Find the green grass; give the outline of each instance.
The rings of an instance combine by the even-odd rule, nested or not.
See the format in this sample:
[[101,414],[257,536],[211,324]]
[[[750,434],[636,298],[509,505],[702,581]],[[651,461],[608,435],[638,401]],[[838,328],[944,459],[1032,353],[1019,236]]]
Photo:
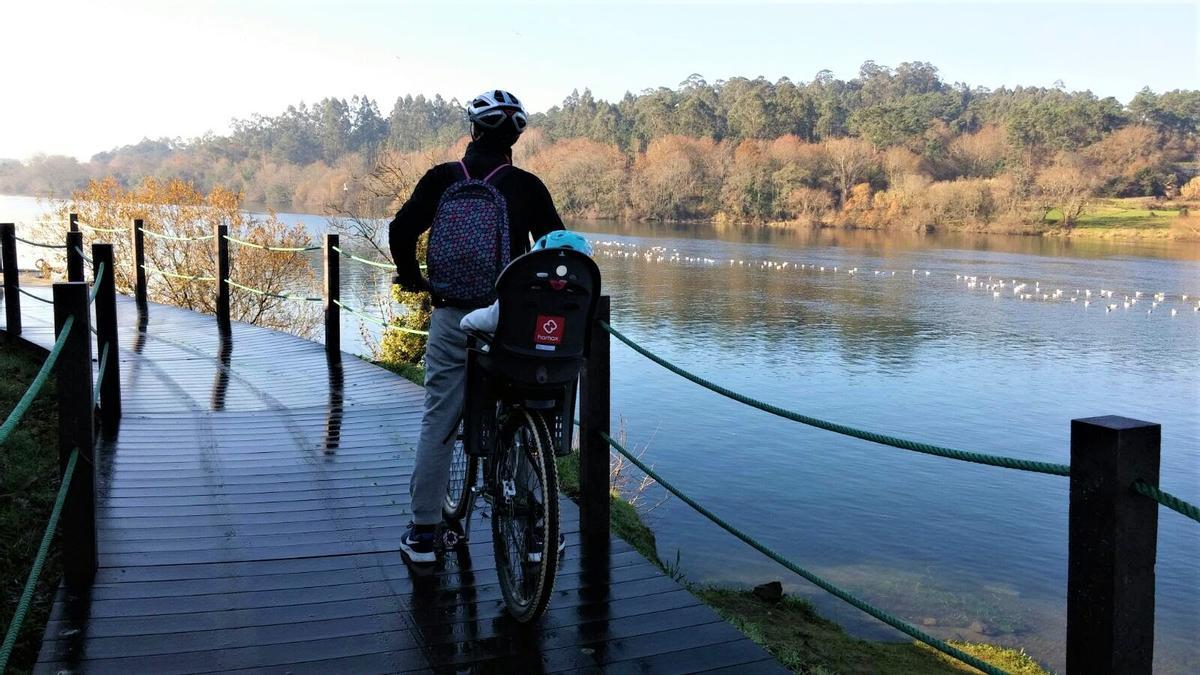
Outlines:
[[[1170,227],[1173,218],[1180,214],[1177,208],[1154,207],[1139,199],[1109,200],[1092,203],[1076,221],[1076,228],[1092,228],[1115,229],[1120,228],[1143,229],[1165,229]],[[1047,224],[1058,224],[1062,217],[1060,209],[1053,209],[1046,215]]]
[[[693,587],[693,592],[754,641],[764,647],[785,666],[794,672],[820,674],[830,673],[857,674],[960,673],[977,671],[917,642],[889,642],[861,640],[846,634],[840,626],[820,616],[809,603],[801,599],[786,597],[774,604],[761,600],[748,591],[708,587]],[[952,642],[958,648],[1016,675],[1041,675],[1047,672],[1023,652],[989,645]]]
[[[57,420],[52,377],[6,444],[0,445],[0,543],[0,578],[4,581],[0,597],[0,634],[7,631],[38,548],[58,490],[57,439]],[[27,672],[36,660],[49,610],[61,573],[57,547],[53,547],[38,584],[33,605],[25,621],[9,664],[9,672]],[[6,418],[32,381],[41,365],[41,361],[9,345],[0,344],[0,417]]]
[[379,360],[371,362],[403,377],[416,384],[423,386],[424,382],[425,370],[423,366],[407,362],[388,361]]
[[[644,557],[666,570],[657,554],[656,541],[653,533],[643,522],[635,507],[626,501],[615,490],[610,493],[610,525],[614,533],[631,545]],[[577,499],[579,495],[579,454],[577,450],[570,455],[557,458],[559,489],[570,498]]]

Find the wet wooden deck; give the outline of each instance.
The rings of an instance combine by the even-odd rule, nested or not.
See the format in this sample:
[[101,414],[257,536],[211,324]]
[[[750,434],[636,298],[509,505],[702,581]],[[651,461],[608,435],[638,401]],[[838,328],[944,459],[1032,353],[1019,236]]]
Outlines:
[[[476,518],[470,549],[427,570],[410,569],[401,559],[396,543],[409,518],[407,487],[421,411],[422,389],[350,355],[331,363],[321,345],[273,331],[235,323],[230,341],[220,341],[214,317],[153,304],[140,331],[133,301],[119,297],[123,417],[117,441],[97,447],[99,569],[89,597],[57,596],[35,672],[141,673],[264,672],[779,672],[777,662],[621,541],[580,542],[575,505],[562,499],[567,546],[550,610],[539,624],[522,628],[506,618],[498,587],[487,519]],[[23,298],[24,339],[44,348],[54,343],[50,306]]]

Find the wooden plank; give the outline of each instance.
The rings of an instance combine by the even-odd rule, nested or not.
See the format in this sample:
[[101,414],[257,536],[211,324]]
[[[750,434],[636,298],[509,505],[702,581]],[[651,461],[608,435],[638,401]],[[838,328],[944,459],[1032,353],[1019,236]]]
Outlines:
[[[354,672],[535,671],[675,672],[701,669],[778,673],[777,663],[623,542],[614,540],[606,553],[581,548],[578,507],[564,499],[561,512],[567,544],[549,611],[536,626],[516,627],[504,611],[487,518],[476,518],[469,547],[418,573],[402,562],[395,543],[409,517],[407,491],[423,401],[422,389],[356,358],[331,368],[322,345],[236,322],[222,345],[213,318],[151,303],[141,331],[133,301],[117,298],[123,411],[118,438],[96,451],[100,568],[86,602],[61,592],[54,602],[36,672]],[[45,347],[53,341],[52,323],[45,309],[24,311],[25,339]]]

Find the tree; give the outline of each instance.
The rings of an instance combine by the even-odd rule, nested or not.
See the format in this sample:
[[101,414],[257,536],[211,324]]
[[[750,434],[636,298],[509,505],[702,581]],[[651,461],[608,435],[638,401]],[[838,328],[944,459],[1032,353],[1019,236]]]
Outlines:
[[993,177],[1002,168],[1007,149],[1003,129],[993,124],[988,124],[975,133],[956,136],[949,142],[948,153],[956,176],[975,177]]
[[1061,212],[1060,224],[1068,228],[1073,227],[1079,217],[1087,207],[1088,202],[1097,181],[1078,156],[1064,153],[1056,160],[1055,164],[1037,174],[1036,185],[1042,200],[1043,220],[1056,208]]
[[773,178],[774,168],[773,163],[762,142],[746,140],[738,144],[734,151],[732,160],[722,185],[721,196],[722,212],[735,220],[759,222],[771,220],[777,216],[776,199],[777,184]]
[[527,159],[527,167],[543,180],[553,196],[556,206],[562,214],[594,218],[614,218],[620,215],[623,207],[626,163],[624,154],[614,145],[605,145],[583,138],[576,138],[555,143],[542,149]]
[[1190,179],[1180,190],[1180,197],[1187,200],[1200,201],[1200,176],[1197,176]]
[[349,146],[352,151],[363,153],[373,153],[382,145],[387,135],[387,122],[381,117],[377,103],[365,95],[361,97],[356,96],[352,98],[350,106],[351,124]]
[[673,220],[696,218],[711,218],[717,211],[724,164],[721,148],[710,139],[693,139],[681,136],[667,136],[650,142],[645,152],[638,155],[635,161],[631,181],[630,199],[637,213],[650,219]]
[[1120,129],[1084,149],[1082,154],[1089,160],[1102,184],[1102,192],[1117,197],[1137,196],[1164,196],[1174,178],[1174,169],[1165,161],[1159,134],[1152,126],[1137,124]]
[[833,206],[832,196],[825,190],[800,186],[793,188],[787,195],[785,199],[785,208],[788,215],[792,218],[811,226],[819,224],[824,216]]
[[865,176],[875,158],[875,152],[869,143],[855,138],[838,138],[825,141],[822,145],[833,174],[834,184],[839,196],[839,207],[845,207],[851,188]]
[[[301,247],[311,244],[308,232],[299,224],[288,226],[272,215],[264,220],[252,218],[243,211],[240,196],[219,186],[204,194],[186,181],[146,179],[133,188],[126,189],[110,176],[73,193],[58,209],[54,217],[65,220],[68,213],[78,213],[81,220],[95,227],[126,230],[134,218],[142,218],[148,229],[177,237],[212,237],[218,224],[228,225],[230,236],[262,246]],[[145,252],[149,299],[202,312],[215,313],[216,246],[213,241],[184,241],[146,236]],[[271,294],[314,294],[315,275],[306,258],[299,252],[277,252],[231,244],[231,278],[240,284]],[[309,303],[296,303],[235,288],[231,288],[231,319],[309,336],[317,324],[320,309]],[[115,245],[113,277],[120,292],[132,294],[135,275],[130,237],[104,237]],[[179,278],[153,272],[158,270],[197,279]]]
[[698,88],[684,93],[676,115],[677,127],[680,133],[694,137],[705,137],[719,140],[723,135],[723,126],[715,108],[716,98],[711,90]]

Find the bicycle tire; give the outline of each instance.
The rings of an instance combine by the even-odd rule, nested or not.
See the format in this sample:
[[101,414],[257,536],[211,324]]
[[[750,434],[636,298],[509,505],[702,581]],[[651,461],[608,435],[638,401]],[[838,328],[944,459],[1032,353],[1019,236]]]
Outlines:
[[469,503],[470,487],[476,484],[478,472],[478,457],[466,455],[462,434],[461,423],[452,451],[452,456],[445,497],[443,501],[443,516],[445,520],[457,522],[465,516]]
[[[544,612],[550,601],[558,566],[559,516],[556,467],[545,424],[533,413],[516,407],[501,433],[499,447],[491,462],[493,499],[492,512],[493,545],[501,591],[509,614],[521,624],[536,621]],[[534,550],[537,540],[534,534],[538,520],[542,523],[540,548]],[[506,485],[512,494],[505,496]],[[530,560],[535,552],[538,560]],[[535,494],[540,491],[541,499]]]

